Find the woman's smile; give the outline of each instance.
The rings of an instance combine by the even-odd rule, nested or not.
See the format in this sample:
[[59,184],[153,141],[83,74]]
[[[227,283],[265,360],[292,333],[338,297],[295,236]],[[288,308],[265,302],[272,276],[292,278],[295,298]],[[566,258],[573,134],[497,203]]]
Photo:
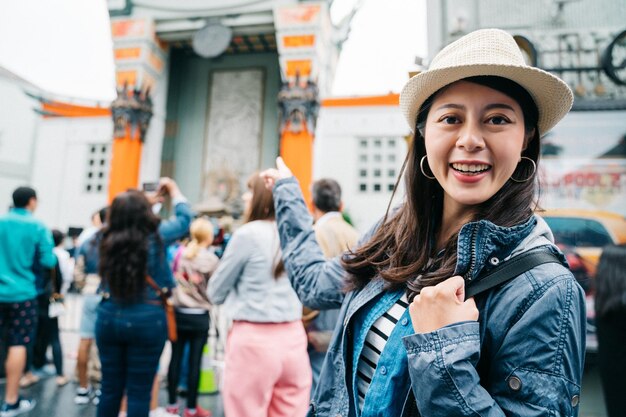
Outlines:
[[465,183],[477,183],[488,175],[492,168],[492,165],[479,161],[458,161],[449,164],[449,166],[452,171],[453,176],[458,180]]

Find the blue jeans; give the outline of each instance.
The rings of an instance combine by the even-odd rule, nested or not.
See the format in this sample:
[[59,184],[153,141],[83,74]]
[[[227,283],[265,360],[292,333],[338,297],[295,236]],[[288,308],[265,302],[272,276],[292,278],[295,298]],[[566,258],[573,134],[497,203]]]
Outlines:
[[102,365],[102,393],[97,413],[97,417],[117,417],[122,397],[126,392],[128,400],[128,417],[148,417],[151,389],[161,353],[167,337],[167,327],[164,309],[160,306],[148,304],[136,304],[122,305],[105,299],[98,307],[96,325],[96,340]]

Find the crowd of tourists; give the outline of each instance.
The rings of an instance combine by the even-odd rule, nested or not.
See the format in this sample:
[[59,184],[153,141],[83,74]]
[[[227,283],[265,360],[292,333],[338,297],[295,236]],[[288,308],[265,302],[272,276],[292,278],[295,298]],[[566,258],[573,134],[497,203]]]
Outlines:
[[[97,417],[211,416],[197,401],[202,356],[217,305],[228,318],[221,397],[226,417],[527,415],[578,415],[585,350],[585,294],[573,276],[545,221],[535,214],[541,138],[567,114],[574,100],[570,88],[555,75],[527,65],[513,37],[497,28],[474,31],[442,49],[425,71],[409,79],[400,96],[400,106],[414,134],[401,173],[406,196],[361,237],[342,215],[341,189],[334,179],[320,179],[312,185],[312,201],[305,201],[298,182],[280,157],[276,167],[252,175],[242,196],[245,207],[241,223],[218,258],[214,245],[215,225],[210,219],[196,216],[175,181],[164,177],[155,192],[129,190],[116,196],[108,207],[95,214],[93,225],[70,258],[63,248],[64,235],[50,230],[32,216],[38,203],[34,189],[22,187],[14,191],[12,210],[0,218],[0,322],[7,351],[5,395],[0,417],[9,417],[34,409],[35,401],[19,395],[19,387],[37,383],[33,369],[43,366],[50,345],[60,387],[65,383],[56,309],[69,285],[83,293],[75,404],[97,403]],[[598,304],[600,351],[623,352],[626,283],[623,246],[606,250],[598,270]],[[624,359],[619,355],[605,361],[602,375],[611,381],[606,399],[617,417]],[[159,365],[167,342],[171,343],[166,404],[159,408]],[[89,381],[88,366],[97,356],[102,374],[97,388]],[[171,203],[171,217],[161,218],[154,211],[167,198]],[[179,398],[181,381],[186,388],[185,399]]]

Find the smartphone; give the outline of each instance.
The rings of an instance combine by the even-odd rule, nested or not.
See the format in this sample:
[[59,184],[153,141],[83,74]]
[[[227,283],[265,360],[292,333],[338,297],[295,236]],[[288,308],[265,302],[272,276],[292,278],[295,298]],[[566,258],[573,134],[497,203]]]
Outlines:
[[155,182],[151,182],[147,183],[143,183],[142,186],[142,190],[145,192],[155,192],[157,191],[159,187],[159,183]]
[[71,225],[68,229],[67,235],[71,238],[75,238],[79,236],[82,233],[83,229],[82,227],[71,227]]

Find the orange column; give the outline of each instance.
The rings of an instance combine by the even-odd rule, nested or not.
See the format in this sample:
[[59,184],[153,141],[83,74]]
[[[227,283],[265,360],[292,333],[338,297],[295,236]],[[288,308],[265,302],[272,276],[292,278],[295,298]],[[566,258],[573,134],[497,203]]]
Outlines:
[[112,154],[109,182],[109,203],[114,199],[116,195],[130,188],[137,188],[138,184],[142,147],[142,142],[140,139],[138,129],[134,129],[135,131],[131,138],[131,129],[127,125],[125,137],[113,139]]
[[312,165],[313,155],[313,135],[305,127],[298,133],[291,132],[289,128],[284,129],[280,143],[281,156],[294,175],[299,181],[306,204],[310,207],[311,201]]

